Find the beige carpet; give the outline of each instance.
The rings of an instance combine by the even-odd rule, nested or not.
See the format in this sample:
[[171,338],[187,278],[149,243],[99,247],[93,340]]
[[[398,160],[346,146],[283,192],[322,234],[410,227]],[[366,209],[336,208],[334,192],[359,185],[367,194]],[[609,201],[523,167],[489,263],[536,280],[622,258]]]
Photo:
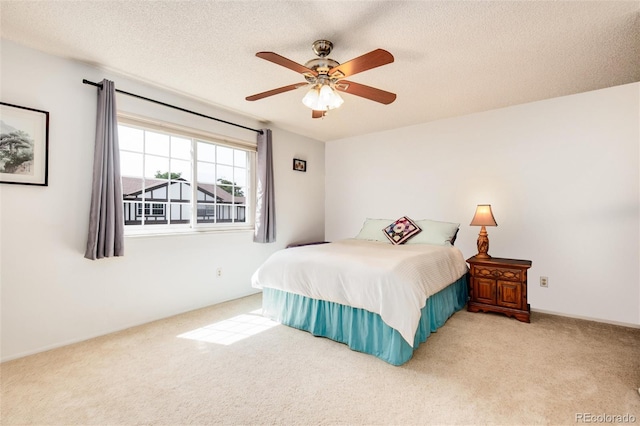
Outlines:
[[400,367],[391,366],[372,356],[354,352],[346,346],[281,325],[228,345],[176,337],[183,334],[258,309],[262,300],[258,294],[92,340],[1,364],[1,424],[64,425],[312,424],[576,424],[576,416],[633,416],[640,425],[640,330],[534,313],[530,325],[496,314],[458,312],[416,351],[412,360]]

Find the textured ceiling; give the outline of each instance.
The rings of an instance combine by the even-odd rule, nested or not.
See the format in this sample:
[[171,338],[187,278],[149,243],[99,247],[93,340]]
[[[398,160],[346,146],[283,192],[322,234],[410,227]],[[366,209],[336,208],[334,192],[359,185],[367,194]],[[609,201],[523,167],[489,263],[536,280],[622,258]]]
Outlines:
[[[621,2],[615,1],[514,1],[174,1],[0,1],[1,37],[59,56],[90,63],[236,111],[316,139],[326,141],[512,105],[640,81],[640,1]],[[310,47],[314,40],[325,38],[335,43],[331,58],[341,63],[380,47],[394,54],[396,62],[352,76],[348,79],[398,94],[395,102],[387,106],[344,93],[344,105],[321,120],[312,120],[310,110],[302,105],[303,88],[253,102],[244,100],[249,95],[305,80],[296,72],[255,57],[257,51],[272,51],[301,64],[315,57]]]

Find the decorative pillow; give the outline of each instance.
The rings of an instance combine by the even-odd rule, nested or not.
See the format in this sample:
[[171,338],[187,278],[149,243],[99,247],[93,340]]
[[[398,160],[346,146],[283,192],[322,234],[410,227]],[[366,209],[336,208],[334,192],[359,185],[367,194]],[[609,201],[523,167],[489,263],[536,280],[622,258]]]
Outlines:
[[410,218],[403,216],[383,229],[384,233],[391,243],[395,245],[403,244],[413,237],[421,232],[421,230]]
[[452,244],[455,240],[460,224],[456,223],[437,221],[425,219],[415,221],[416,225],[421,228],[422,232],[410,241],[407,244],[421,244],[444,245]]
[[387,243],[390,241],[385,237],[385,233],[380,231],[385,227],[393,220],[391,219],[375,219],[367,218],[364,223],[362,228],[359,233],[355,238],[357,239],[364,240],[378,241]]

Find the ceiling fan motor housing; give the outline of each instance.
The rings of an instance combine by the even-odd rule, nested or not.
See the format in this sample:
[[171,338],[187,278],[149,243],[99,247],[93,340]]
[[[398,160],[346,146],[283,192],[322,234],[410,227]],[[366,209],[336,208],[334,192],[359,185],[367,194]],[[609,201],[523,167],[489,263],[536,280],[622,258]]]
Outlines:
[[318,72],[318,77],[310,74],[303,74],[308,83],[315,84],[320,82],[317,80],[323,80],[323,83],[328,83],[327,78],[322,78],[327,76],[330,69],[337,67],[340,63],[332,59],[327,57],[333,49],[333,43],[327,40],[316,40],[312,46],[314,53],[320,57],[307,61],[304,66]]
[[340,65],[339,62],[329,58],[315,58],[305,63],[305,67],[306,67],[315,71],[318,73],[318,77],[311,74],[303,74],[306,80],[311,83],[315,83],[317,79],[322,76],[327,76],[330,69]]

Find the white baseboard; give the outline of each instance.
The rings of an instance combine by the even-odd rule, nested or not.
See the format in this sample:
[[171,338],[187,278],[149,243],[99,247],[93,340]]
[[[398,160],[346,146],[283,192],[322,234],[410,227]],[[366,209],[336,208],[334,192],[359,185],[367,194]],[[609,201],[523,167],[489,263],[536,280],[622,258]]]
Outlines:
[[609,324],[613,325],[626,327],[640,329],[640,324],[629,323],[607,320],[589,317],[569,314],[531,308],[531,312],[535,312],[565,317],[596,322]]

